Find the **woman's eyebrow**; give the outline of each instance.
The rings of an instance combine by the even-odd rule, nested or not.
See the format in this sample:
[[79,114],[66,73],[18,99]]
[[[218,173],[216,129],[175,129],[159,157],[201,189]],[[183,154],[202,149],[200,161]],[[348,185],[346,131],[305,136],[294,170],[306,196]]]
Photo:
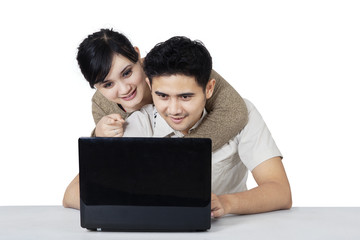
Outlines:
[[104,84],[110,81],[111,80],[105,79],[102,81],[101,80],[101,84]]
[[132,66],[132,64],[127,64],[129,65],[125,66],[121,72],[122,75],[128,68]]
[[[126,65],[120,73],[120,75],[124,73],[128,68],[132,67],[132,64],[127,64],[129,65]],[[109,81],[111,81],[111,79],[105,79],[100,83],[105,83]]]

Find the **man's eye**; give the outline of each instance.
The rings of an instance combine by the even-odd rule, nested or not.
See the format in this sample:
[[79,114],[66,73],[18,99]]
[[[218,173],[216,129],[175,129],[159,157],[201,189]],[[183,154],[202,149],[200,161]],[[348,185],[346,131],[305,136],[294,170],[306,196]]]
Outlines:
[[167,97],[167,95],[163,94],[158,94],[159,98],[164,99],[168,98]]
[[184,100],[190,100],[191,98],[191,96],[185,95],[181,97],[183,101]]

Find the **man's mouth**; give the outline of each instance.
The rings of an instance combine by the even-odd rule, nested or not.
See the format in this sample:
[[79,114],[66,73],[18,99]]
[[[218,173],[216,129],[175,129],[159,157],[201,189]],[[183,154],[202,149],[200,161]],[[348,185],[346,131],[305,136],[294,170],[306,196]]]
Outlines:
[[129,101],[133,99],[134,98],[135,98],[137,91],[137,89],[135,89],[135,90],[125,97],[120,98],[124,100],[126,101]]
[[183,117],[170,117],[171,121],[176,124],[180,124],[183,120],[185,117],[186,116],[181,116]]

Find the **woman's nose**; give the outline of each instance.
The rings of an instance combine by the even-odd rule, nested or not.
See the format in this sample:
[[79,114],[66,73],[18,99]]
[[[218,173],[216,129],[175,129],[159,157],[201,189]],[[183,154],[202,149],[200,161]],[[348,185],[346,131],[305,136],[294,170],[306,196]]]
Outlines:
[[131,85],[122,83],[120,82],[119,81],[116,85],[117,89],[118,97],[124,97],[130,94],[131,90]]

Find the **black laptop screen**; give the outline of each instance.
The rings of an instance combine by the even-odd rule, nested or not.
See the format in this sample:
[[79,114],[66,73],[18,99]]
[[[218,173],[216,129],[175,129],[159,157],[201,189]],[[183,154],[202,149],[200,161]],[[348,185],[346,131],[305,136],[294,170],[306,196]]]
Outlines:
[[203,206],[209,203],[211,190],[211,139],[160,138],[79,138],[80,175],[80,198],[87,205],[107,205],[174,206]]

